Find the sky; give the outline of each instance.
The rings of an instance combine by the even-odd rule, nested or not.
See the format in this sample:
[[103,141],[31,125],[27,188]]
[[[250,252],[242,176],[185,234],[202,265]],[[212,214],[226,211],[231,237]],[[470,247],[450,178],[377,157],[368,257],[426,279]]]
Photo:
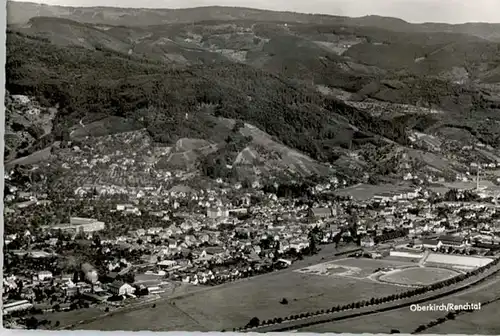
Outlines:
[[274,10],[280,10],[307,13],[316,13],[357,17],[367,15],[376,15],[397,17],[413,23],[430,22],[460,23],[469,22],[485,22],[500,23],[500,0],[143,0],[139,1],[135,0],[25,0],[32,2],[75,7],[82,6],[86,7],[93,6],[157,8],[182,8],[214,5],[247,7]]

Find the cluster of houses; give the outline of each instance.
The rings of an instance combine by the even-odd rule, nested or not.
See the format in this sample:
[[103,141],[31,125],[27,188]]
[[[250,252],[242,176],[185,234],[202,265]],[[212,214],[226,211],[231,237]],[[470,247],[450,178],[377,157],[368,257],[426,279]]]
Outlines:
[[[58,289],[66,299],[81,294],[93,302],[101,302],[115,296],[135,296],[139,293],[162,294],[176,281],[198,285],[225,282],[253,274],[277,263],[287,267],[294,261],[292,256],[310,247],[309,233],[315,228],[321,229],[320,243],[329,243],[341,233],[343,238],[352,234],[345,227],[354,224],[362,248],[372,249],[377,244],[374,238],[392,231],[405,229],[408,238],[416,239],[413,248],[438,251],[448,247],[459,251],[479,244],[483,248],[500,246],[499,210],[495,204],[480,203],[446,202],[431,204],[428,200],[429,192],[419,188],[378,194],[366,201],[354,201],[350,199],[319,201],[313,204],[298,203],[295,199],[279,198],[273,194],[266,194],[260,190],[240,192],[238,188],[222,187],[218,189],[194,191],[187,187],[178,186],[166,191],[156,189],[146,190],[136,197],[143,198],[143,202],[118,203],[110,212],[139,217],[145,214],[157,219],[154,224],[112,237],[106,224],[98,219],[71,217],[69,223],[44,229],[50,231],[57,230],[79,232],[89,240],[97,233],[106,231],[108,237],[101,241],[103,254],[109,256],[106,278],[110,281],[101,284],[90,270],[86,270],[84,278],[77,281],[70,276],[57,277]],[[25,287],[17,304],[8,302],[6,310],[28,309],[33,299],[28,289],[35,282],[48,284],[56,278],[48,271],[39,271],[33,279],[24,279]],[[54,255],[49,251],[57,245],[59,238],[53,237],[47,241],[47,247],[38,251],[28,251],[31,258],[38,253],[46,253],[45,257]],[[116,251],[138,251],[141,260],[115,260]],[[10,278],[16,274],[5,274],[4,287],[13,290],[17,283]],[[331,185],[315,187],[315,194],[328,193]],[[5,236],[6,245],[16,240],[21,234]],[[122,275],[133,272],[135,279],[125,282]]]

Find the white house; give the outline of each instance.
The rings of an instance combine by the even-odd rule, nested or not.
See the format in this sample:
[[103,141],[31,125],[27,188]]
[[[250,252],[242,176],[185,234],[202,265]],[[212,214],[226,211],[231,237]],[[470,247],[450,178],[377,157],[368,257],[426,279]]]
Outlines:
[[375,243],[372,237],[365,236],[362,240],[361,238],[361,247],[372,247],[376,244]]
[[207,211],[207,217],[212,219],[221,218],[225,218],[229,217],[229,210],[225,208],[217,207],[219,208],[208,208]]
[[168,242],[168,248],[171,249],[176,249],[177,247],[177,241],[173,239],[169,239]]
[[39,281],[45,281],[49,280],[53,278],[53,274],[49,271],[39,271],[37,275]]
[[441,247],[442,246],[442,242],[438,240],[434,239],[423,239],[421,244],[422,248],[426,249],[430,249],[435,251]]
[[118,296],[129,295],[134,293],[135,289],[135,288],[128,284],[120,281],[116,281],[108,285],[108,289],[113,295]]

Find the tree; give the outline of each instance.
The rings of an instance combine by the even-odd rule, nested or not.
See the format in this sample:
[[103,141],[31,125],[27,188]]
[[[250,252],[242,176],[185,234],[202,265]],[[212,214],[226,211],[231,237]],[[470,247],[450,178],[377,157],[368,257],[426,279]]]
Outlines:
[[279,302],[284,305],[288,304],[288,300],[285,298],[284,298]]
[[73,273],[72,282],[76,284],[77,283],[78,283],[80,279],[80,275],[78,271],[76,271]]
[[32,316],[26,320],[26,327],[29,329],[37,329],[39,325],[39,323],[38,319]]
[[258,327],[260,325],[260,321],[257,317],[253,317],[249,322],[247,325],[247,327]]
[[400,333],[400,331],[396,329],[391,329],[390,334]]
[[244,122],[240,120],[237,120],[235,123],[234,127],[233,125],[233,129],[232,131],[236,133],[237,132],[242,128],[244,128]]
[[316,239],[316,235],[314,232],[310,231],[309,234],[309,250],[311,254],[313,254],[317,253]]
[[417,333],[421,332],[427,329],[428,328],[424,325],[421,325],[417,327],[415,331]]
[[133,273],[129,272],[127,273],[122,276],[122,280],[127,283],[131,284],[135,282],[135,277]]
[[95,246],[100,247],[101,245],[101,240],[100,236],[96,234],[96,235],[93,236],[93,242]]

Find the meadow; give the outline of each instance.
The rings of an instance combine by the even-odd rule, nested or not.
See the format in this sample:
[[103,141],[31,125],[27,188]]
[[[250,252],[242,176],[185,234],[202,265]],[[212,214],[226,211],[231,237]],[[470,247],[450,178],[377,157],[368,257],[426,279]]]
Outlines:
[[[228,330],[246,325],[253,316],[263,320],[322,309],[327,309],[333,306],[390,294],[405,291],[404,287],[382,284],[364,278],[330,277],[311,275],[287,270],[282,272],[276,272],[248,279],[244,279],[219,286],[181,295],[173,299],[156,303],[156,307],[147,306],[141,309],[115,315],[80,326],[76,329],[113,330],[159,330],[164,331],[183,330],[188,331],[201,330],[213,331]],[[288,304],[279,303],[283,298],[287,298]]]
[[120,330],[127,331],[173,331],[177,330],[188,331],[207,331],[204,327],[186,313],[182,311],[175,306],[167,302],[163,302],[154,308],[150,304],[145,308],[111,315],[103,319],[99,319],[86,324],[78,325],[75,329],[84,330],[89,330],[112,331]]
[[480,311],[476,311],[457,316],[454,320],[450,320],[431,328],[427,329],[424,333],[441,334],[469,334],[494,335],[498,335],[500,332],[500,319],[498,319],[498,312],[500,308],[500,301],[495,302],[487,305],[483,305]]
[[[382,296],[405,290],[391,285],[380,284],[367,279],[358,279],[343,277],[332,277],[304,274],[297,272],[284,272],[237,282],[198,293],[191,294],[175,300],[176,306],[186,312],[209,330],[221,330],[244,326],[254,317],[264,320],[328,308],[341,304],[349,303],[360,300],[368,300],[374,297]],[[287,298],[288,304],[279,303],[283,298]]]
[[[428,311],[412,312],[409,307],[405,307],[391,311],[340,321],[332,322],[310,326],[299,329],[300,332],[324,332],[347,333],[389,333],[393,329],[399,330],[402,333],[413,333],[415,329],[421,325],[425,325],[434,320],[446,316],[447,312],[435,311]],[[448,321],[440,325],[428,329],[423,333],[436,334],[494,334],[498,334],[498,317],[499,302],[498,302],[482,307],[481,311],[460,315],[453,321]],[[483,302],[491,300],[499,296],[500,290],[500,277],[497,277],[464,291],[448,297],[428,302],[436,304],[449,303],[459,304]]]

